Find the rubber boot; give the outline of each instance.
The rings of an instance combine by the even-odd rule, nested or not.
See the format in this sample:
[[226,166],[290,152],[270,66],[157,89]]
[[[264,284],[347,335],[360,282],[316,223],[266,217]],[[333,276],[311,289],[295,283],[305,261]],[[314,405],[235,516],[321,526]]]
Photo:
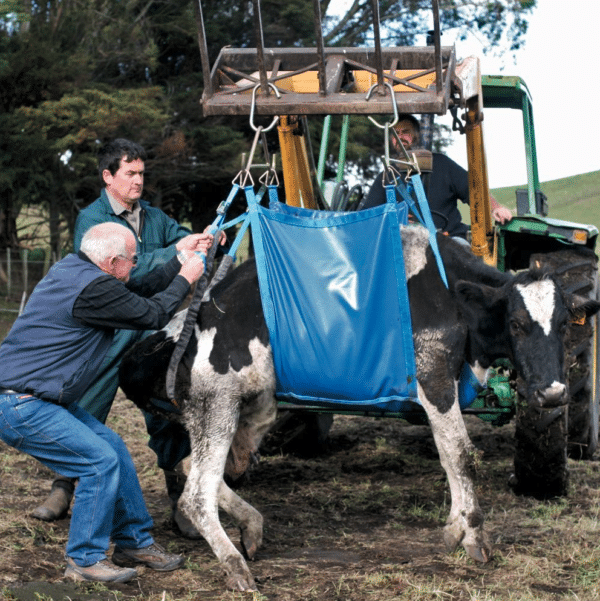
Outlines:
[[179,463],[174,470],[164,470],[167,492],[171,503],[173,524],[183,537],[193,540],[203,538],[197,530],[190,520],[177,508],[177,504],[185,486],[187,478],[183,471]]
[[32,517],[45,521],[54,521],[66,517],[73,496],[76,479],[59,476],[53,481],[50,493],[48,497],[41,506],[37,507],[31,514]]

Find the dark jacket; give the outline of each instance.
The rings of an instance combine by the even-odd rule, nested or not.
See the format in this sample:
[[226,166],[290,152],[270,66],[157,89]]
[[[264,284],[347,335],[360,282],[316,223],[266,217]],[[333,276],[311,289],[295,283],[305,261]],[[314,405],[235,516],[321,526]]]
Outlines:
[[[136,235],[138,260],[136,268],[132,273],[131,278],[137,280],[141,278],[154,268],[162,265],[171,259],[176,255],[175,243],[192,232],[180,225],[161,210],[152,206],[146,201],[140,200],[141,211],[140,220],[141,237]],[[100,223],[110,222],[119,223],[134,231],[124,218],[115,214],[108,199],[105,189],[103,189],[99,198],[81,211],[78,216],[75,227],[74,244],[75,252],[79,250],[82,238],[89,228]]]
[[[140,307],[127,321],[130,329],[161,328],[168,322],[189,290],[189,284],[183,277],[167,273],[163,268],[157,278],[154,273],[145,279],[155,281],[154,289],[145,291],[153,297],[144,301],[128,288],[137,286],[131,283],[125,284],[106,274],[83,254],[69,255],[54,265],[35,288],[23,312],[18,318],[0,347],[0,387],[31,394],[42,399],[66,405],[79,400],[96,374],[113,340],[114,331],[108,297],[118,299],[126,306],[144,302],[149,306],[160,305],[161,310],[154,312],[153,323],[147,323],[151,311]],[[116,294],[92,295],[106,314],[105,318],[92,324],[74,316],[74,306],[85,293],[100,281],[108,282],[109,290],[116,289]]]
[[[434,223],[437,229],[447,232],[452,236],[466,237],[468,226],[462,221],[458,206],[458,201],[468,204],[469,196],[468,172],[447,156],[440,153],[433,153],[432,173],[422,175],[428,203]],[[364,204],[364,209],[386,203],[385,192],[382,181],[383,172],[377,176],[370,189]],[[397,201],[401,200],[400,196],[396,193]]]

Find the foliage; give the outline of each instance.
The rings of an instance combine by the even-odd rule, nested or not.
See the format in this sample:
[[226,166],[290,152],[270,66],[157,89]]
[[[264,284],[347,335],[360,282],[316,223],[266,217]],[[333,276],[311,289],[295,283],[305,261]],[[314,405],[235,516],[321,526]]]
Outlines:
[[[519,0],[494,0],[488,1],[466,0],[440,0],[439,5],[441,27],[445,33],[454,32],[459,39],[464,39],[468,33],[487,40],[487,48],[491,50],[500,49],[499,44],[504,41],[509,51],[515,51],[523,44],[527,30],[527,17],[535,6],[535,1]],[[382,40],[385,45],[413,45],[417,36],[424,36],[430,28],[432,4],[431,0],[379,0],[379,19],[382,29]],[[330,18],[331,29],[324,38],[330,45],[353,46],[362,45],[372,39],[372,24],[374,20],[371,0],[355,0],[337,22]]]
[[[24,204],[46,204],[52,221],[54,250],[59,253],[60,227],[71,229],[78,209],[97,198],[96,153],[99,145],[117,136],[133,138],[148,150],[146,198],[199,230],[205,226],[218,203],[224,198],[239,167],[240,152],[248,151],[253,133],[246,118],[203,117],[198,103],[203,87],[198,48],[196,0],[47,0],[43,3],[20,0],[0,0],[0,148],[0,248],[19,245],[15,219]],[[440,0],[441,16],[446,28],[456,29],[458,36],[470,29],[488,41],[491,49],[507,45],[513,49],[522,44],[527,28],[526,18],[536,3],[514,0]],[[201,0],[210,61],[214,61],[222,46],[248,47],[256,45],[255,17],[251,0]],[[315,38],[312,3],[301,0],[261,0],[261,15],[265,47],[312,46]],[[372,45],[372,0],[356,0],[346,3],[320,1],[326,45]],[[430,0],[379,0],[384,45],[411,44],[429,28]],[[353,120],[347,158],[367,178],[375,172],[380,142],[377,135],[364,119]],[[318,145],[320,125],[311,126],[314,144]],[[332,132],[331,155],[337,154],[336,134]],[[333,15],[335,7],[343,7],[344,15]]]

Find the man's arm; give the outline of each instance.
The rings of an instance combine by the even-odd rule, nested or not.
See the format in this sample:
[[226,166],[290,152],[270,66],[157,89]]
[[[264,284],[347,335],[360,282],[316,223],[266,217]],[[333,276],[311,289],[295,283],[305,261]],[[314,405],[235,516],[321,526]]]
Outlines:
[[73,317],[88,326],[99,328],[105,328],[155,330],[160,329],[166,325],[185,297],[189,289],[189,284],[184,278],[177,276],[165,290],[148,299],[140,296],[128,290],[126,286],[110,275],[98,277],[85,288],[74,303],[73,312]]
[[[199,278],[203,271],[203,262],[198,256],[192,255],[185,262],[165,289],[150,298],[145,298],[131,291],[129,287],[140,288],[136,285],[126,285],[110,275],[98,277],[85,287],[74,303],[72,316],[86,325],[101,328],[134,329],[151,330],[160,329],[166,325],[188,293],[191,284]],[[146,289],[150,291],[153,284],[160,287],[166,276],[162,268],[151,274]]]
[[[450,171],[454,188],[459,199],[468,204],[469,195],[468,176],[467,171],[450,159],[444,155],[440,155],[445,157],[450,167]],[[490,192],[489,196],[491,213],[494,220],[500,223],[504,223],[511,220],[513,216],[511,210],[504,206],[499,204]]]

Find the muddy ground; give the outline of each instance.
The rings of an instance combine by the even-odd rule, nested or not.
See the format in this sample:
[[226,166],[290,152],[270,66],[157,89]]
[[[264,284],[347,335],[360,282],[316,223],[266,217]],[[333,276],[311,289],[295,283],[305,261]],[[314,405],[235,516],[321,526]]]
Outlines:
[[[250,566],[258,586],[258,594],[225,592],[221,571],[206,542],[182,539],[171,528],[169,507],[162,476],[148,447],[140,413],[121,397],[117,400],[108,423],[124,437],[134,457],[149,509],[155,521],[155,539],[164,546],[189,558],[184,569],[167,574],[144,570],[133,582],[106,586],[69,584],[63,580],[65,543],[69,525],[68,518],[48,525],[27,516],[44,498],[50,485],[48,469],[0,443],[0,597],[35,601],[91,599],[206,600],[248,599],[278,601],[386,600],[391,599],[509,600],[600,599],[600,550],[598,546],[600,473],[596,462],[571,463],[571,494],[567,500],[541,501],[515,496],[506,484],[512,468],[513,425],[496,428],[470,416],[466,421],[473,441],[483,454],[477,488],[495,550],[491,563],[478,565],[460,550],[448,555],[443,547],[441,530],[449,509],[449,491],[428,426],[412,426],[400,420],[336,416],[327,452],[312,458],[282,453],[264,457],[238,493],[260,510],[265,518],[264,545]],[[240,543],[237,529],[225,516],[223,521],[236,546]]]

